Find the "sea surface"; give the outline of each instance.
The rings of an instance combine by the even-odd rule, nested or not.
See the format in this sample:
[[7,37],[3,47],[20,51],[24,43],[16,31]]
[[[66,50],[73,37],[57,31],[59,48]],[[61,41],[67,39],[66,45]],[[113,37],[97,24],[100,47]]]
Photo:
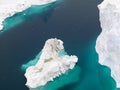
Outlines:
[[111,72],[109,68],[105,66],[101,66],[98,62],[98,56],[95,50],[95,46],[96,40],[101,31],[99,19],[99,11],[97,7],[98,4],[102,2],[102,0],[64,0],[61,2],[56,4],[56,3],[50,5],[42,6],[43,7],[34,6],[21,13],[16,14],[12,17],[5,20],[4,25],[5,26],[4,31],[0,32],[0,90],[30,90],[25,86],[26,80],[24,76],[24,70],[20,67],[31,60],[35,60],[37,56],[43,47],[46,40],[50,38],[56,38],[61,39],[64,43],[65,49],[68,54],[73,55],[77,55],[79,59],[79,60],[76,66],[73,70],[69,71],[64,75],[58,78],[56,78],[54,82],[49,82],[46,86],[41,88],[35,89],[33,90],[89,90],[116,90],[116,84],[112,77],[110,76]]

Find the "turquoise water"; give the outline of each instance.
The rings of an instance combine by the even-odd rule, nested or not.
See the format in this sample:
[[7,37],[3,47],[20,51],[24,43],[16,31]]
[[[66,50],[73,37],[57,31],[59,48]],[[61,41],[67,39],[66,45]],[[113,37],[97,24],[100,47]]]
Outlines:
[[[63,40],[64,44],[66,50],[69,55],[77,55],[79,59],[77,65],[74,69],[69,71],[64,75],[59,78],[55,78],[54,82],[50,82],[44,87],[39,88],[30,90],[87,90],[116,90],[116,84],[112,77],[110,76],[111,72],[109,68],[105,66],[101,66],[98,62],[98,56],[95,50],[95,45],[96,39],[100,33],[101,31],[99,20],[99,14],[97,6],[101,1],[102,0],[65,0],[64,2],[57,4],[53,4],[45,6],[39,7],[32,7],[25,11],[21,13],[19,13],[10,18],[6,19],[4,23],[5,29],[4,27],[5,32],[3,31],[4,33],[0,35],[0,58],[1,62],[0,69],[1,69],[0,76],[1,74],[0,81],[0,90],[28,90],[28,89],[25,85],[26,80],[24,76],[25,70],[28,67],[35,64],[40,56],[40,52],[44,44],[44,43],[48,38],[55,37],[60,39]],[[65,51],[61,52],[60,56],[61,56],[67,53],[62,54]],[[28,62],[30,63],[26,65],[27,61]]]
[[[95,45],[95,41],[97,40],[90,42],[90,43],[86,48],[85,53],[89,56],[86,56],[84,60],[86,60],[86,63],[87,61],[85,68],[84,66],[83,71],[82,75],[83,74],[81,78],[83,79],[79,81],[78,84],[78,85],[75,90],[116,90],[116,86],[115,82],[111,77],[110,75],[111,73],[110,69],[107,67],[99,65],[98,60],[98,56],[96,52],[95,51],[95,47],[94,49]],[[93,86],[95,87],[92,87]]]
[[23,71],[26,71],[27,68],[34,65],[38,62],[39,58],[40,58],[41,52],[39,53],[38,54],[33,60],[31,60],[25,64],[22,65],[21,68]]

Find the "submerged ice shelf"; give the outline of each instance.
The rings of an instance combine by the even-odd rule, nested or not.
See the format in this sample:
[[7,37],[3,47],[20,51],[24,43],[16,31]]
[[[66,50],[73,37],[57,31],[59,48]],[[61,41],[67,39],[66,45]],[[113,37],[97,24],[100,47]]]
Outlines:
[[57,77],[58,77],[66,72],[67,70],[72,69],[73,69],[75,65],[78,60],[77,56],[71,55],[70,57],[66,52],[65,54],[63,43],[61,40],[55,38],[53,39],[49,39],[46,41],[44,46],[41,52],[41,54],[38,61],[35,65],[28,67],[26,70],[25,76],[27,79],[26,85],[30,88],[36,88],[42,86],[44,86],[47,82],[55,80],[53,79]]
[[6,18],[10,17],[19,12],[21,12],[25,10],[34,5],[42,5],[51,3],[57,1],[55,0],[18,0],[20,1],[14,0],[9,1],[7,0],[2,0],[4,1],[0,1],[0,30],[2,30],[4,28],[3,23],[3,22]]
[[119,3],[120,5],[120,0],[105,0],[99,5],[98,6],[98,7],[100,11],[100,19],[102,30],[102,32],[98,38],[96,44],[96,50],[99,56],[99,62],[100,64],[108,66],[111,70],[111,75],[115,80],[118,88],[120,88],[120,60],[119,62],[120,56],[120,7]]

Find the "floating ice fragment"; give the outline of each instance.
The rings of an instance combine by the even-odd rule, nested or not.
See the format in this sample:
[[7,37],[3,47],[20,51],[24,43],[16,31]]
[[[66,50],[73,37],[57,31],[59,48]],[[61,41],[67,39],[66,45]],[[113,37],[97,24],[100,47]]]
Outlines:
[[[47,82],[55,80],[53,79],[57,77],[58,77],[63,74],[70,69],[73,69],[75,65],[78,60],[77,56],[71,55],[70,57],[66,52],[65,54],[64,49],[63,42],[61,40],[54,38],[56,39],[49,39],[46,41],[44,46],[41,52],[41,53],[40,57],[38,61],[35,65],[28,67],[26,71],[25,76],[27,79],[26,85],[30,88],[35,88],[46,85],[47,83]],[[66,55],[62,55],[61,53],[62,52]]]

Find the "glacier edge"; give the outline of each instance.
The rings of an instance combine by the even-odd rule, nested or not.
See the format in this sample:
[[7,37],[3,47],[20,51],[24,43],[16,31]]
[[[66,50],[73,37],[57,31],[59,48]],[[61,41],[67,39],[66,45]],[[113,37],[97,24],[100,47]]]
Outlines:
[[0,1],[0,31],[4,28],[3,23],[3,22],[5,19],[10,17],[17,13],[21,12],[29,8],[33,5],[43,5],[51,3],[57,1],[55,0],[22,0],[18,1],[14,0],[9,1],[5,0],[4,1]]

